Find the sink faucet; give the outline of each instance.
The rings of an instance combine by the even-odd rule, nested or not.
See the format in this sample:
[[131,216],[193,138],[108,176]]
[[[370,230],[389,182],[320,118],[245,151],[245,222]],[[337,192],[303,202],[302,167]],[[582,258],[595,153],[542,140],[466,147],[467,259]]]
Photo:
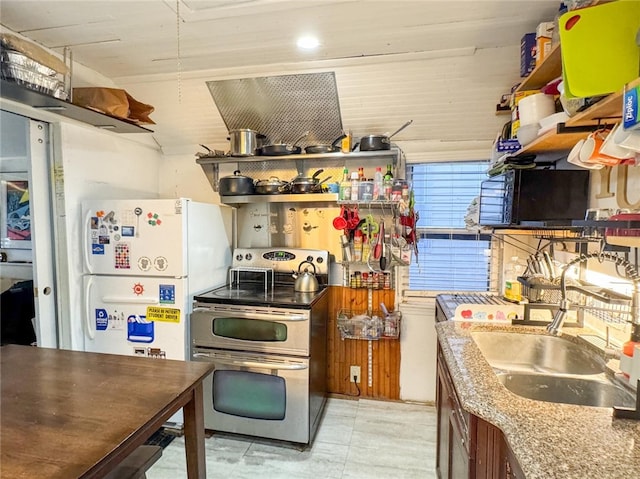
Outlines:
[[579,263],[586,262],[592,258],[610,261],[624,268],[624,276],[620,275],[622,277],[629,280],[633,283],[633,289],[631,305],[631,324],[637,328],[640,324],[640,275],[633,264],[626,260],[614,254],[603,252],[598,252],[581,255],[568,263],[563,270],[560,283],[561,293],[561,298],[558,311],[555,314],[552,321],[547,327],[547,331],[554,336],[560,333],[562,325],[570,308],[570,303],[566,297],[566,274],[570,267]]

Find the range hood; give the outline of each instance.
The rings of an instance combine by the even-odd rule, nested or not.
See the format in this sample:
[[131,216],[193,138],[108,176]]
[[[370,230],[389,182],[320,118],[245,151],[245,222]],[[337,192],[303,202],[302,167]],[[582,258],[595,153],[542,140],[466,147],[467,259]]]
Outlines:
[[228,130],[241,129],[251,129],[265,135],[271,143],[292,143],[306,132],[310,132],[307,137],[298,142],[298,146],[304,146],[330,143],[341,135],[343,130],[334,71],[322,73],[299,74],[214,81],[205,82]]

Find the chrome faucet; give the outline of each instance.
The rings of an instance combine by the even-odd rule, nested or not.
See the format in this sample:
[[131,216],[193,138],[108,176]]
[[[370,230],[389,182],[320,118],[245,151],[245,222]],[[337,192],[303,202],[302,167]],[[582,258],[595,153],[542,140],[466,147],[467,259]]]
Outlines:
[[556,336],[560,333],[562,325],[570,308],[570,303],[566,297],[566,272],[574,265],[582,262],[586,262],[592,258],[596,258],[601,261],[604,260],[610,261],[624,268],[624,276],[618,274],[625,279],[630,280],[633,284],[633,289],[630,314],[632,325],[640,325],[640,275],[634,265],[628,261],[614,254],[602,252],[581,255],[568,263],[564,268],[561,277],[560,285],[561,291],[561,298],[558,311],[555,314],[552,321],[546,328],[549,333]]

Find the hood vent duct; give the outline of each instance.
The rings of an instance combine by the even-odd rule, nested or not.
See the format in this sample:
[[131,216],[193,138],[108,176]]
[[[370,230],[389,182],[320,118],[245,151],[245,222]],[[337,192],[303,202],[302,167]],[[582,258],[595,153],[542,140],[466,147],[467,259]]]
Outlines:
[[341,135],[343,131],[335,77],[333,71],[324,73],[300,74],[215,81],[206,82],[215,103],[229,131],[237,129],[251,129],[265,135],[270,143],[292,143],[309,130],[307,137],[298,142],[298,146],[304,146],[330,143]]

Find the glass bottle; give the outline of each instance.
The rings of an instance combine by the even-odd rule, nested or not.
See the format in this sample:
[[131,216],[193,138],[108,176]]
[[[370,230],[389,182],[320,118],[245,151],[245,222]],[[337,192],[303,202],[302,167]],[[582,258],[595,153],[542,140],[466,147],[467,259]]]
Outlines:
[[339,186],[339,199],[347,201],[351,200],[351,183],[348,174],[348,169],[345,167],[343,170],[343,176]]
[[381,167],[376,167],[374,178],[373,195],[373,201],[377,200],[384,199],[383,180],[383,175],[381,171]]

